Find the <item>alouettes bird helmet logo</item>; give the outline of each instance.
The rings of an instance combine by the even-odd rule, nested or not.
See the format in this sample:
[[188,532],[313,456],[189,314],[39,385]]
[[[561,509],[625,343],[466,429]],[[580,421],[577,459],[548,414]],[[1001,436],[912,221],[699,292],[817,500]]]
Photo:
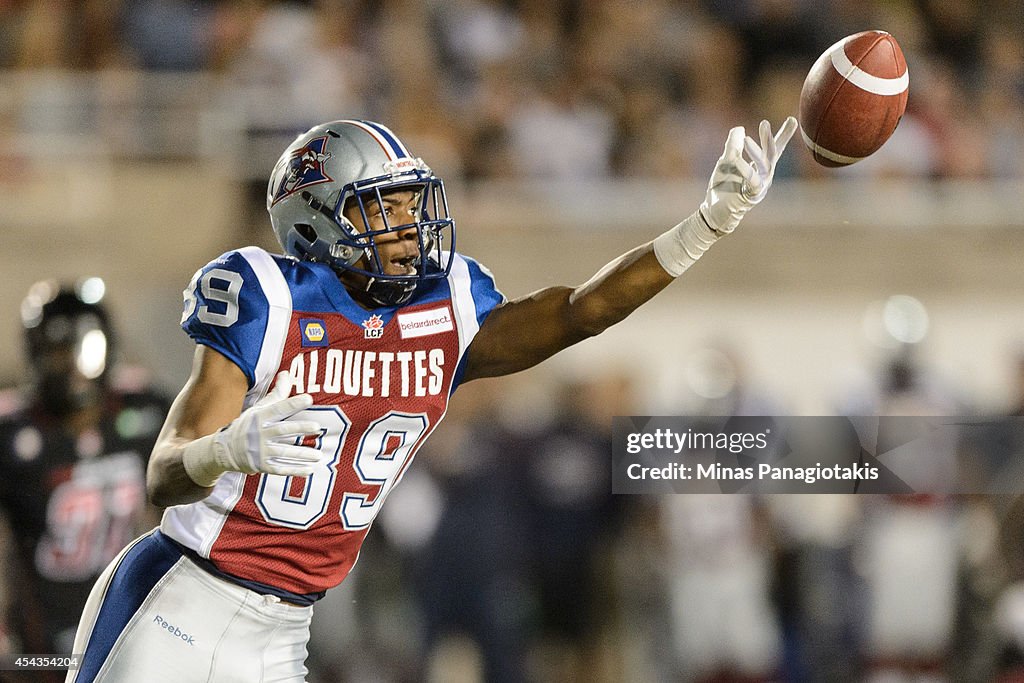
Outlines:
[[302,189],[316,184],[328,182],[334,180],[324,171],[324,163],[331,158],[331,153],[325,151],[328,136],[322,136],[312,140],[306,145],[294,151],[289,159],[287,172],[283,175],[281,183],[274,193],[272,205]]

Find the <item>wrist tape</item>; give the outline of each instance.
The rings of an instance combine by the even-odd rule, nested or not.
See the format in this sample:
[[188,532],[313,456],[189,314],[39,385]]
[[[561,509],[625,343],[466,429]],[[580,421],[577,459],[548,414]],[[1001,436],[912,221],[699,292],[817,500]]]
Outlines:
[[677,225],[656,238],[653,243],[654,251],[661,266],[673,277],[678,277],[697,261],[721,235],[710,228],[698,210]]
[[189,477],[198,485],[202,487],[212,487],[226,470],[221,464],[218,450],[224,447],[217,439],[218,434],[214,433],[195,440],[185,446],[182,453],[182,464]]

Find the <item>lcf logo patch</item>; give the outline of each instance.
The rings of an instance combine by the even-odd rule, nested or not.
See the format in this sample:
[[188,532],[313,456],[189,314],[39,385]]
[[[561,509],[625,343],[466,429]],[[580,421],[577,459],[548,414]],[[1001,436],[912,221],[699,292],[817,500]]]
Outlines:
[[328,335],[323,320],[319,319],[300,319],[299,324],[301,335],[301,347],[325,347],[329,345]]
[[380,315],[373,315],[368,319],[363,321],[362,325],[364,329],[364,337],[367,339],[377,339],[383,336],[384,323]]

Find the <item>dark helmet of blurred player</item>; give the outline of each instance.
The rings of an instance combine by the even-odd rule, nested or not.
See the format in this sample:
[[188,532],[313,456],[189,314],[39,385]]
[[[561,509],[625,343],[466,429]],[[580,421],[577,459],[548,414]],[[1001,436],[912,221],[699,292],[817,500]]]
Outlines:
[[89,278],[76,287],[60,285],[53,281],[40,281],[31,287],[20,308],[35,398],[42,408],[54,415],[62,417],[94,404],[102,398],[105,389],[113,344],[112,331],[108,314],[100,302],[104,292],[102,280]]
[[[327,264],[340,274],[352,272],[370,299],[379,306],[397,306],[407,301],[422,282],[447,277],[455,239],[454,222],[449,215],[443,183],[421,159],[411,156],[404,144],[388,129],[379,123],[356,120],[342,120],[321,124],[298,136],[279,158],[268,184],[267,205],[275,233],[285,253],[293,257]],[[418,206],[412,221],[391,225],[384,215],[383,228],[371,229],[366,203],[383,204],[382,195],[402,190],[413,190]],[[404,274],[387,274],[381,255],[379,238],[394,239],[394,233],[409,234],[414,229],[418,244],[418,255]],[[353,224],[342,212],[357,206],[362,225]]]

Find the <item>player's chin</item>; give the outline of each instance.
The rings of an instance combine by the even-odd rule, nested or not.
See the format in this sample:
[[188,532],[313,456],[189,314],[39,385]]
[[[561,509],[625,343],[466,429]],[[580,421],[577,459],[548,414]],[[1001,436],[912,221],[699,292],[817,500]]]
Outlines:
[[[384,261],[380,270],[373,267],[366,266],[361,263],[356,263],[354,267],[363,270],[367,273],[378,273],[389,278],[416,278],[418,271],[414,265],[403,263]],[[341,278],[344,283],[357,289],[365,289],[370,282],[371,276],[360,272],[346,271]]]

